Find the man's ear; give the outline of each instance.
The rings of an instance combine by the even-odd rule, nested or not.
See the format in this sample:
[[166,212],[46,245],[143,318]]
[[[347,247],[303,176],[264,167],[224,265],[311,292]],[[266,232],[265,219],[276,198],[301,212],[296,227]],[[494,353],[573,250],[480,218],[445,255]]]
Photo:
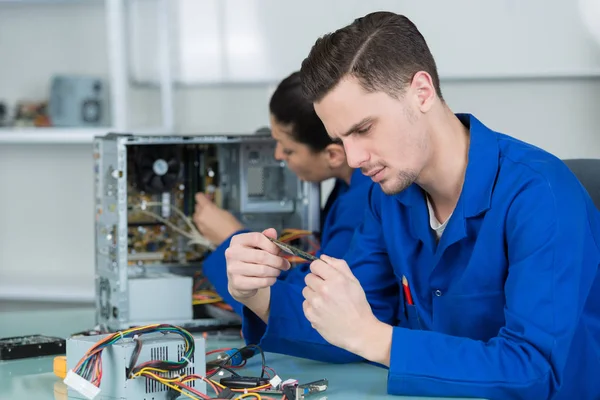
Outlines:
[[345,151],[343,145],[334,143],[328,145],[325,149],[327,159],[330,169],[336,169],[342,166],[347,163]]

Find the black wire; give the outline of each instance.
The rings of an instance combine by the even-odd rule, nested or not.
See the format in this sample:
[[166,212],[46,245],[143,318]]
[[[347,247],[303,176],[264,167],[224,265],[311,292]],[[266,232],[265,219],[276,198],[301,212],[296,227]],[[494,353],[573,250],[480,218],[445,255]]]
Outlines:
[[262,349],[258,346],[255,347],[259,350],[259,351],[261,355],[262,361],[262,365],[261,378],[264,378],[265,371],[266,365],[266,361],[264,353]]
[[130,362],[128,370],[128,375],[129,373],[128,379],[131,379],[133,375],[133,370],[141,352],[142,342],[139,337],[135,339],[136,343]]
[[[229,361],[235,356],[245,350],[253,348],[258,350],[260,352],[262,359],[262,370],[260,378],[264,378],[266,363],[265,356],[263,350],[257,345],[248,345],[241,348],[227,357],[226,359],[222,361],[216,369],[210,374],[206,376],[207,380],[223,370],[227,370],[231,372],[226,366]],[[239,376],[238,373],[234,375]]]
[[240,377],[240,375],[234,370],[228,367],[223,366],[220,368],[229,372],[234,376],[236,377]]

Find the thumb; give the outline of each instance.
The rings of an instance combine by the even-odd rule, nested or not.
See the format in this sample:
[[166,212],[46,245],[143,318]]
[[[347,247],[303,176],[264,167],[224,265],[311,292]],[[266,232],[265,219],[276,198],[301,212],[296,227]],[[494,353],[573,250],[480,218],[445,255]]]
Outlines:
[[355,278],[347,263],[343,259],[339,259],[322,254],[320,257],[320,259],[341,273],[351,278]]
[[206,197],[204,193],[200,192],[197,192],[195,196],[196,203],[200,205],[204,205],[208,202],[210,202],[210,200]]
[[262,232],[262,234],[273,239],[277,239],[278,235],[277,236],[277,231],[273,228],[268,228]]

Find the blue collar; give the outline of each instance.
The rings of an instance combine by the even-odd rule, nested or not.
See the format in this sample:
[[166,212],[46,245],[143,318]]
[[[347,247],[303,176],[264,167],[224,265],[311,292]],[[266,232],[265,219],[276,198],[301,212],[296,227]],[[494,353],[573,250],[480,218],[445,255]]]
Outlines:
[[358,168],[353,171],[353,172],[350,179],[350,188],[351,190],[365,183],[372,183],[372,181],[370,177],[364,175],[359,168]]
[[[499,149],[496,134],[484,125],[471,114],[456,114],[460,121],[469,128],[470,138],[468,157],[468,163],[464,182],[457,208],[464,217],[474,217],[490,209],[492,194],[498,172],[499,158]],[[419,202],[424,203],[424,192],[418,185],[414,184],[395,196],[401,203],[411,207]]]

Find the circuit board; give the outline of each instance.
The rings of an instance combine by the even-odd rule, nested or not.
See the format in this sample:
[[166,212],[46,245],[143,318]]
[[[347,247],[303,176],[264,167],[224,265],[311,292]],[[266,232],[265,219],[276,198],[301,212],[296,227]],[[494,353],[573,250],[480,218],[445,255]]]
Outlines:
[[129,168],[127,198],[128,210],[128,265],[144,265],[185,264],[197,262],[203,258],[206,249],[188,245],[186,239],[173,230],[172,226],[184,231],[189,230],[181,215],[176,214],[175,209],[181,210],[190,219],[194,211],[195,202],[194,197],[197,192],[203,192],[218,205],[220,197],[216,172],[218,168],[214,146],[203,145],[189,146],[153,146],[131,147],[128,156]]
[[318,260],[317,257],[302,250],[280,241],[267,236],[268,239],[274,243],[281,249],[287,253],[301,258],[310,261]]

